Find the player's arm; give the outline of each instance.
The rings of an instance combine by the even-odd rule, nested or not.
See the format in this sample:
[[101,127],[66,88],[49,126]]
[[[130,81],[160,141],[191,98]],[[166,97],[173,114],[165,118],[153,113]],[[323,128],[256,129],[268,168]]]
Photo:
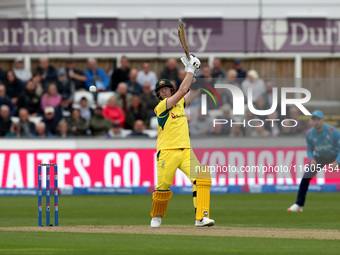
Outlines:
[[187,67],[186,68],[186,75],[183,80],[178,90],[174,95],[167,99],[167,103],[166,109],[170,109],[171,108],[183,98],[187,93],[189,89],[194,75],[199,68],[200,67],[200,63],[199,59],[193,56],[191,56],[190,61]]

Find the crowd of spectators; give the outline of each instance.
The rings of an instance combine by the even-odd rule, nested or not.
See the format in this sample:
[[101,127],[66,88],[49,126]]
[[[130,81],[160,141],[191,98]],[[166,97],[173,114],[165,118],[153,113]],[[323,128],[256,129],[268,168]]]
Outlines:
[[[63,67],[56,69],[47,58],[41,58],[38,67],[33,71],[25,69],[23,58],[19,56],[14,61],[12,69],[6,71],[0,70],[0,137],[62,137],[99,136],[108,138],[123,137],[149,137],[147,130],[157,130],[157,122],[151,121],[155,119],[154,108],[159,102],[153,92],[157,80],[162,78],[169,79],[177,90],[185,75],[184,69],[178,68],[176,59],[170,58],[159,75],[154,72],[149,62],[144,62],[141,70],[130,67],[128,58],[122,57],[119,65],[108,74],[102,69],[98,67],[96,59],[88,59],[86,71],[77,69],[76,62],[72,59],[66,60]],[[276,123],[257,128],[236,124],[232,126],[226,125],[212,125],[212,118],[216,117],[239,123],[243,121],[233,117],[231,108],[233,101],[231,94],[222,89],[216,89],[222,101],[222,106],[217,109],[212,100],[208,101],[209,109],[215,110],[215,115],[210,116],[211,111],[206,115],[200,113],[200,97],[194,100],[191,107],[187,110],[190,132],[192,136],[205,134],[231,136],[273,136],[297,134],[303,134],[308,125],[299,120],[299,110],[294,108],[289,109],[290,119],[295,119],[299,124],[293,128],[286,128]],[[269,109],[272,103],[272,89],[273,85],[271,81],[263,81],[255,70],[243,71],[241,60],[235,60],[233,68],[229,70],[223,70],[220,59],[214,59],[212,68],[203,65],[198,75],[199,81],[213,87],[215,82],[232,84],[239,87],[247,95],[246,91],[251,87],[253,91],[251,100],[258,109]],[[279,112],[275,112],[270,116],[253,116],[249,110],[245,116],[245,120],[253,118],[259,119],[272,118],[281,119]],[[113,92],[103,105],[96,101],[101,92]],[[93,102],[86,96],[77,99],[76,94],[82,91],[89,93],[93,98]],[[96,93],[92,94],[87,91],[92,84],[98,88]]]

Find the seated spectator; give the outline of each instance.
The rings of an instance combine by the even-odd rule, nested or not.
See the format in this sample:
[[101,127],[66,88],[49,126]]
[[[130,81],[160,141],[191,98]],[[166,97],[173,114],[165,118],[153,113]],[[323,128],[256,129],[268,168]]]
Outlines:
[[70,117],[73,110],[72,102],[70,98],[69,99],[68,94],[63,94],[61,100],[61,101],[59,105],[55,107],[55,113],[58,119],[66,119]]
[[68,124],[65,120],[61,120],[58,124],[57,128],[58,132],[57,131],[57,136],[62,138],[71,137],[72,137],[72,135],[68,133],[69,127],[68,129]]
[[[272,107],[273,103],[273,82],[270,80],[269,80],[265,82],[266,90],[263,94],[262,96],[265,100],[265,105],[266,109],[270,109]],[[278,96],[277,103],[276,107],[277,106],[276,110],[279,112],[281,112],[281,108],[279,94]]]
[[163,69],[160,75],[160,79],[177,80],[178,76],[177,62],[176,61],[174,58],[169,58],[167,62],[165,67]]
[[[271,136],[276,137],[280,135],[281,131],[281,126],[279,121],[270,121],[270,124],[268,125],[269,129],[268,128],[269,132],[270,130]],[[267,117],[269,118],[267,119],[274,120],[279,120],[278,112],[276,111],[275,111]]]
[[32,137],[35,131],[35,124],[27,119],[29,118],[29,114],[26,108],[21,108],[19,111],[19,123],[21,127],[22,138],[23,137]]
[[73,99],[75,91],[75,87],[73,82],[72,84],[67,75],[66,70],[65,68],[60,68],[58,71],[58,78],[57,85],[58,93],[62,95],[67,95],[67,97]]
[[87,123],[89,123],[92,116],[92,111],[88,104],[88,101],[86,97],[82,97],[80,101],[80,109],[79,107],[80,112],[80,116],[85,119]]
[[13,70],[14,74],[21,82],[25,84],[28,81],[32,78],[32,72],[24,68],[24,59],[22,56],[18,56],[14,61],[14,65]]
[[107,75],[103,69],[97,67],[97,60],[91,57],[88,61],[88,68],[85,72],[85,75],[87,79],[86,82],[86,89],[89,89],[90,86],[95,85],[96,87],[98,92],[108,90],[109,86],[109,79]]
[[49,132],[46,129],[46,124],[44,122],[40,122],[38,123],[37,123],[36,127],[36,131],[34,135],[34,137],[39,138],[50,138],[54,136]]
[[[230,137],[243,137],[244,135],[244,126],[243,128],[242,124],[233,124],[231,128],[230,135]],[[235,122],[239,122],[239,120],[235,120]]]
[[85,90],[85,83],[87,80],[87,78],[84,73],[80,70],[76,69],[76,64],[74,60],[75,59],[68,59],[66,62],[66,72],[68,80],[69,80],[74,87],[76,91],[81,90]]
[[85,119],[80,116],[80,110],[76,108],[74,108],[72,112],[72,116],[71,117],[67,119],[68,128],[69,133],[73,135],[74,136],[86,136],[87,134],[88,125]]
[[10,117],[10,108],[6,105],[1,105],[0,110],[0,136],[2,137],[6,135],[10,130],[11,124],[12,126],[12,121]]
[[183,69],[179,69],[178,74],[177,83],[176,90],[178,90],[182,82],[183,81],[186,74],[185,69],[181,68]]
[[264,125],[260,126],[255,127],[255,131],[252,132],[250,136],[253,137],[267,137],[271,136],[270,132],[267,130],[266,130]]
[[212,120],[211,119],[208,115],[205,115],[201,114],[201,109],[199,109],[198,117],[191,120],[190,123],[189,128],[190,134],[194,136],[210,134],[212,132],[213,124]]
[[119,68],[115,68],[113,72],[112,71],[111,82],[111,90],[115,92],[118,86],[121,82],[127,82],[129,79],[130,68],[128,66],[128,61],[127,57],[123,56],[120,61],[120,66]]
[[146,108],[140,103],[140,98],[137,96],[133,96],[132,100],[131,101],[131,105],[129,109],[127,110],[126,115],[125,128],[128,129],[132,129],[134,124],[136,120],[140,120],[139,119],[143,121],[146,127],[148,127],[150,123],[150,119]]
[[242,69],[242,61],[239,59],[235,59],[233,63],[233,69],[235,69],[237,73],[237,78],[240,83],[242,83],[245,78],[246,78],[247,74],[247,72]]
[[43,111],[49,106],[55,107],[59,105],[61,101],[61,97],[63,97],[58,93],[56,84],[54,83],[50,83],[48,86],[47,92],[42,95],[41,100],[41,108]]
[[29,117],[33,117],[37,116],[42,113],[41,112],[40,102],[40,98],[36,93],[36,87],[33,81],[31,80],[27,82],[25,89],[21,95],[19,96],[17,104],[17,105],[19,112],[21,108],[25,108],[28,110],[29,116]]
[[51,133],[52,135],[56,135],[57,133],[57,126],[60,120],[55,114],[55,109],[51,106],[47,106],[44,111],[43,122],[45,123],[46,127],[46,131],[47,133]]
[[124,127],[125,120],[125,116],[123,110],[119,107],[116,105],[116,101],[114,96],[113,96],[109,98],[108,102],[103,111],[103,116],[106,118],[111,119],[109,120],[113,123],[117,121],[120,125],[122,127]]
[[237,78],[237,71],[234,69],[230,69],[229,71],[228,69],[227,76],[227,83],[231,85],[234,85],[240,88],[241,88],[241,84],[240,84],[238,79]]
[[131,104],[132,94],[128,92],[127,88],[127,84],[124,82],[120,82],[117,88],[117,90],[115,96],[117,106],[121,108],[124,112],[125,113],[130,106]]
[[41,81],[42,79],[42,77],[40,73],[36,71],[34,71],[33,74],[33,76],[32,80],[36,87],[36,93],[39,97],[43,96],[41,95],[47,91],[47,87],[44,87]]
[[136,69],[131,69],[129,76],[129,80],[126,83],[128,87],[128,92],[134,95],[140,95],[142,92],[142,87],[136,80],[138,72],[138,70]]
[[11,70],[9,70],[6,75],[6,79],[5,79],[4,83],[6,87],[7,94],[10,98],[14,106],[15,104],[16,106],[19,95],[23,92],[24,88],[24,84],[18,79],[15,76],[13,71]]
[[10,115],[13,116],[14,116],[15,112],[15,108],[10,99],[6,94],[6,89],[5,85],[1,84],[0,85],[0,106],[5,105],[7,105],[9,107],[10,111]]
[[45,91],[49,83],[56,83],[58,79],[57,71],[56,70],[53,66],[49,64],[49,60],[46,58],[41,58],[39,64],[39,65],[36,69],[37,72],[41,74],[41,82]]
[[143,121],[141,120],[136,120],[133,126],[133,132],[126,137],[149,137],[149,135],[142,132],[146,129],[146,128]]
[[89,127],[93,136],[105,136],[105,135],[108,131],[112,125],[112,123],[110,120],[110,119],[104,117],[103,114],[103,110],[101,106],[99,105],[97,105],[96,110],[95,108],[94,113],[91,118]]
[[211,74],[213,78],[218,79],[224,79],[226,76],[225,72],[222,70],[221,65],[222,67],[220,59],[216,59],[218,58],[214,59],[213,63],[213,67],[211,71]]
[[137,75],[137,79],[136,80],[138,84],[144,84],[147,82],[151,84],[151,89],[154,90],[157,82],[157,77],[155,72],[150,70],[150,66],[149,62],[144,62],[142,68],[143,69],[139,71]]
[[158,105],[159,101],[153,92],[152,88],[151,90],[151,85],[149,82],[145,82],[143,86],[143,93],[140,98],[141,98],[142,105],[146,108],[149,118],[153,116],[156,116],[154,112],[154,108]]
[[122,129],[119,124],[118,122],[114,122],[116,123],[112,123],[112,125],[109,131],[106,133],[105,137],[108,138],[123,138],[127,136],[127,134],[126,130]]
[[5,134],[5,137],[9,137],[9,138],[13,137],[18,138],[22,137],[21,132],[21,127],[19,123],[12,123],[10,129],[10,131]]
[[297,122],[297,124],[295,127],[291,127],[291,130],[292,134],[299,135],[305,135],[306,130],[307,132],[308,122],[304,120],[300,120],[300,110],[295,106],[289,108],[289,117]]
[[247,96],[248,98],[248,92],[251,88],[252,90],[252,102],[256,102],[256,101],[266,90],[266,88],[263,80],[259,78],[257,71],[253,70],[249,70],[247,74],[247,79],[242,82],[241,87],[246,98]]
[[[230,127],[231,119],[231,109],[230,105],[226,104],[222,106],[221,109],[223,113],[223,115],[215,117],[217,118],[215,119],[220,119],[227,120],[228,122],[227,124],[223,124],[215,125],[214,133],[215,132],[219,133],[217,134],[222,134],[229,135],[231,130],[231,125]],[[221,127],[216,127],[219,126]]]

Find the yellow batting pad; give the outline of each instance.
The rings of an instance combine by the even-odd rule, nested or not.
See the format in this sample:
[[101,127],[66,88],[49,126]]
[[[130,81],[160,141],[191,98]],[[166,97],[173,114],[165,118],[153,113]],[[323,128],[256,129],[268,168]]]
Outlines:
[[200,171],[197,175],[196,183],[197,189],[197,205],[196,216],[196,220],[200,220],[204,217],[209,217],[210,199],[210,193],[211,181],[210,174],[209,170],[207,166],[202,166]]
[[172,196],[173,192],[169,190],[170,191],[155,191],[153,194],[153,196],[152,209],[150,214],[152,218],[153,217],[159,216],[164,217],[166,216],[166,212],[169,201]]

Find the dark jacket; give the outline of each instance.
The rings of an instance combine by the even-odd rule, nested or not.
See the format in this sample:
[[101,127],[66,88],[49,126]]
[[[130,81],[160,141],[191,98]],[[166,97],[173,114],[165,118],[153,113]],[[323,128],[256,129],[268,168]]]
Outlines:
[[40,101],[40,97],[34,93],[30,93],[26,88],[25,91],[19,96],[17,104],[18,108],[18,110],[21,108],[25,108],[28,110],[29,114],[37,113],[40,114],[41,112]]
[[111,121],[107,118],[102,117],[104,116],[99,116],[94,114],[91,119],[89,127],[91,131],[93,136],[105,136],[105,135],[108,131],[112,125]]

